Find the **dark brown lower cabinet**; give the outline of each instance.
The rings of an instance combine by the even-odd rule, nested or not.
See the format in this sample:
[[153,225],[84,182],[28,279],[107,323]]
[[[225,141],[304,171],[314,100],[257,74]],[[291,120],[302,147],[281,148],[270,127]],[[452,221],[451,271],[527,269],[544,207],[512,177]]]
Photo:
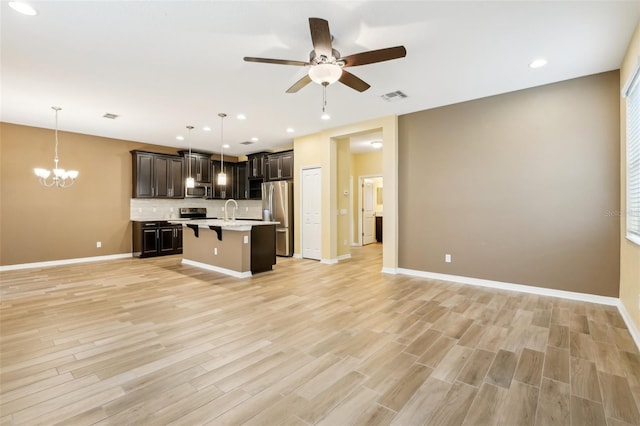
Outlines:
[[133,221],[133,255],[139,257],[149,257],[182,253],[182,225],[171,224],[165,221]]

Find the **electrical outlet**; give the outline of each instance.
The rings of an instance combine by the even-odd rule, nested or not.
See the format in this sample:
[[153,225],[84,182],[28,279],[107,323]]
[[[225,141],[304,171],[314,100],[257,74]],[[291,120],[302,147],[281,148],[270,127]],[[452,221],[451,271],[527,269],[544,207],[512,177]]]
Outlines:
[[245,207],[245,211],[248,212],[249,211],[249,207],[247,207],[249,206]]
[[640,294],[638,297],[638,308],[640,311]]
[[214,255],[218,255],[218,251],[217,247],[215,248],[214,249]]
[[452,262],[452,258],[450,254],[445,254],[445,261],[446,263],[450,263]]
[[244,244],[248,244],[249,242],[249,237],[250,236],[246,235],[243,238],[243,242]]
[[346,246],[347,246],[347,240],[345,240],[347,239],[343,240],[343,245]]
[[99,242],[96,242],[96,248],[101,248],[101,241],[97,241]]

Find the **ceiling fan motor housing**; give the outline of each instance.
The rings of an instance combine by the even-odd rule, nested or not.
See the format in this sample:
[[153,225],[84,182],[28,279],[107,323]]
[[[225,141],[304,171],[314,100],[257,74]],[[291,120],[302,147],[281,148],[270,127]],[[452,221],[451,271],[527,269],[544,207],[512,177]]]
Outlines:
[[339,61],[340,57],[340,52],[335,49],[332,49],[332,57],[330,58],[324,55],[317,55],[314,49],[310,53],[310,57],[309,62],[313,65],[324,64],[328,63],[329,64],[337,64],[341,66],[344,64],[342,61]]

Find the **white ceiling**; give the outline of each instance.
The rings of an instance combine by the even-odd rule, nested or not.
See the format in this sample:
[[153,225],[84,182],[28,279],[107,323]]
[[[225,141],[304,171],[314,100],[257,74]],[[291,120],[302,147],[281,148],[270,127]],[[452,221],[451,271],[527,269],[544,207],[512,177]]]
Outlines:
[[[186,125],[195,125],[192,138],[194,148],[216,152],[220,150],[220,111],[230,114],[224,125],[224,140],[232,146],[227,152],[236,155],[291,146],[294,137],[341,125],[392,114],[402,114],[619,68],[633,31],[640,18],[640,1],[516,1],[508,2],[478,1],[286,1],[30,1],[39,14],[31,18],[15,12],[1,1],[1,121],[53,129],[54,117],[51,105],[62,106],[58,123],[61,130],[184,148],[188,141],[176,141],[176,135],[186,135]],[[338,83],[327,89],[329,121],[321,121],[322,87],[312,83],[294,95],[284,91],[302,76],[306,68],[243,62],[244,55],[306,61],[311,50],[308,17],[328,19],[335,47],[344,56],[367,50],[403,45],[408,49],[406,58],[349,69],[372,86],[362,94]],[[396,102],[386,102],[379,96],[399,89],[409,97]],[[530,69],[527,63],[541,56],[550,62],[543,69]],[[121,115],[115,121],[102,118],[105,112]],[[260,140],[249,146],[239,144],[255,136]],[[235,119],[240,112],[247,116],[246,120]],[[201,130],[206,125],[213,127],[211,133]]]

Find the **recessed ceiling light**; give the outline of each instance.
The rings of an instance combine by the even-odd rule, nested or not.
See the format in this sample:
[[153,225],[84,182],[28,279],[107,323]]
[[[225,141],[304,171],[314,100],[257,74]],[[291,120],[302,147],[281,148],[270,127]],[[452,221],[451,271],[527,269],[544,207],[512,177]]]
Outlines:
[[323,120],[329,120],[331,118],[329,114],[325,113],[323,113],[320,118]]
[[529,65],[530,68],[539,68],[544,67],[547,63],[548,62],[544,59],[540,58],[541,59],[537,59],[531,62]]
[[176,139],[182,141],[184,140],[184,137],[182,135],[178,135],[177,137],[176,135]]
[[372,141],[371,144],[373,148],[378,149],[382,147],[382,141]]
[[207,126],[205,126],[201,129],[204,131],[211,131],[211,127]]
[[247,117],[243,114],[238,114],[236,118],[239,120],[245,120],[246,118]]
[[253,142],[258,142],[259,140],[260,139],[256,137],[252,137],[251,140]]
[[224,144],[221,146],[225,149],[231,148],[230,147],[230,145],[228,144]]
[[294,129],[290,127],[286,129],[286,132],[291,133],[295,132],[294,131]]
[[17,1],[13,1],[8,3],[9,6],[16,11],[22,14],[30,16],[34,16],[37,15],[37,12],[33,7],[26,3]]

